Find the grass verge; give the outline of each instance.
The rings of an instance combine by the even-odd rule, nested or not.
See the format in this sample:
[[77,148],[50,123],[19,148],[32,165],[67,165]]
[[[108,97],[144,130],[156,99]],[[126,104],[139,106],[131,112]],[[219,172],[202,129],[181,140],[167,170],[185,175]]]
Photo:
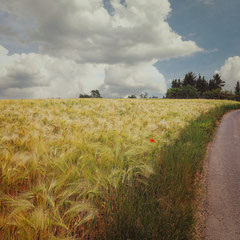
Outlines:
[[[196,171],[202,168],[202,161],[206,152],[206,146],[211,140],[215,131],[217,123],[227,111],[239,108],[239,104],[234,104],[230,106],[226,105],[220,106],[201,116],[196,120],[191,122],[182,132],[179,137],[173,144],[163,147],[160,151],[156,151],[153,157],[155,173],[151,175],[148,179],[143,179],[129,186],[127,181],[117,188],[109,191],[111,198],[107,202],[111,205],[112,213],[102,213],[103,216],[101,225],[105,225],[106,232],[97,234],[99,239],[189,239],[193,239],[195,210],[193,207],[193,202],[195,195],[194,183]],[[93,227],[94,232],[98,231]]]

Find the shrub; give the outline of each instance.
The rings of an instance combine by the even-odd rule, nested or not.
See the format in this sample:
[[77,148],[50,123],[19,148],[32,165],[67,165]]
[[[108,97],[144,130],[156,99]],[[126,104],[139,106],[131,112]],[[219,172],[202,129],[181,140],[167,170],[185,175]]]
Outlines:
[[168,98],[182,99],[199,98],[199,94],[196,88],[192,86],[189,85],[178,88],[174,88],[168,89],[166,96]]

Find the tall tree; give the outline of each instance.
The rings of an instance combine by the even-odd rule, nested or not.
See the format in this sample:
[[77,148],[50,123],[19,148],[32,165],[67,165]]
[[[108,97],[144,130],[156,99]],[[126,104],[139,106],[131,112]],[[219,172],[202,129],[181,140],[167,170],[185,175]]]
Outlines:
[[213,79],[210,79],[209,82],[209,87],[208,85],[209,91],[211,91],[216,89],[216,86]]
[[202,96],[204,92],[208,91],[208,82],[206,81],[204,76],[202,77],[199,73],[199,76],[197,80],[196,81],[196,87],[201,96]]
[[91,98],[91,96],[87,94],[81,94],[80,93],[79,98]]
[[192,86],[188,85],[187,86],[183,86],[179,88],[169,88],[166,94],[167,99],[168,98],[183,99],[199,98],[199,94],[196,88]]
[[238,81],[237,81],[235,89],[235,94],[240,94],[240,82]]
[[133,95],[129,95],[128,98],[132,98],[133,99],[137,98],[135,94],[131,94]]
[[180,79],[178,79],[177,82],[177,86],[179,89],[182,85],[182,83]]
[[179,79],[174,79],[172,82],[171,88],[180,88],[181,86],[181,80]]
[[207,81],[203,75],[202,82],[202,92],[204,92],[208,91],[209,87],[209,85]]
[[199,73],[199,75],[196,81],[196,87],[199,92],[201,92],[202,86],[202,77]]
[[192,86],[196,86],[196,75],[192,72],[190,72],[186,74],[183,80],[183,86],[187,86],[188,85]]
[[148,98],[148,94],[149,93],[145,92],[140,94],[140,98],[144,99]]
[[100,94],[99,90],[92,90],[90,96],[93,98],[102,98],[101,94]]
[[172,81],[171,88],[177,88],[177,79],[173,79]]
[[215,89],[223,89],[221,88],[225,86],[225,81],[222,80],[220,75],[218,73],[214,75],[213,74],[213,79],[215,87]]

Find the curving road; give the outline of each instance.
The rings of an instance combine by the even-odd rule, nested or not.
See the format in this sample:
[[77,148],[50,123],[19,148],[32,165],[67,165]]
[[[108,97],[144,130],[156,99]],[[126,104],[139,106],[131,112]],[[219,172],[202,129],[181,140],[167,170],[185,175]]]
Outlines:
[[211,240],[240,240],[240,109],[227,114],[221,123],[209,151],[207,175],[207,207],[206,230],[206,239]]

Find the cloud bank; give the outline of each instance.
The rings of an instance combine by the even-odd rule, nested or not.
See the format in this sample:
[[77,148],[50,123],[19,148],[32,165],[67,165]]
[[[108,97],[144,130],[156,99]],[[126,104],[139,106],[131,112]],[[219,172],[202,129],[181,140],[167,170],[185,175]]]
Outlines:
[[8,98],[10,95],[13,98],[24,98],[27,96],[30,98],[38,98],[59,97],[63,96],[68,98],[77,97],[77,93],[83,92],[96,83],[100,85],[104,75],[103,65],[94,66],[91,64],[78,64],[72,60],[52,57],[47,55],[43,55],[34,53],[26,54],[16,54],[9,56],[7,50],[0,45],[0,60],[1,64],[0,81],[0,94],[1,98]]
[[226,82],[225,85],[225,89],[230,90],[234,90],[234,88],[236,85],[237,81],[240,81],[240,57],[238,56],[233,56],[235,57],[231,57],[226,60],[224,65],[220,68],[219,73],[222,77],[222,79]]
[[139,64],[135,66],[120,65],[122,64],[110,66],[105,69],[105,77],[104,84],[100,88],[101,92],[110,96],[110,97],[127,96],[133,94],[139,95],[141,93],[146,91],[153,95],[157,95],[160,93],[165,93],[167,89],[164,76],[153,66],[147,63]]
[[[73,91],[80,90],[85,91],[87,84],[83,85],[85,80],[91,78],[96,87],[100,86],[106,96],[122,96],[128,93],[128,89],[136,92],[143,91],[164,93],[166,89],[164,77],[156,69],[153,65],[156,61],[190,55],[203,50],[192,41],[184,41],[181,36],[173,31],[167,22],[167,18],[171,11],[169,0],[126,0],[124,5],[118,0],[109,0],[114,10],[111,16],[105,7],[102,0],[70,0],[66,1],[30,0],[1,0],[0,10],[17,19],[23,30],[26,25],[24,38],[28,44],[37,43],[40,50],[34,54],[11,56],[4,55],[11,62],[17,61],[21,66],[22,75],[14,74],[14,69],[9,67],[5,71],[4,81],[8,81],[12,84],[1,84],[7,87],[15,87],[20,92],[25,92],[18,87],[22,82],[24,86],[44,88],[58,82],[59,94],[63,93],[66,85],[72,86]],[[50,74],[29,74],[27,65],[32,61],[36,61],[36,65],[44,69],[38,71],[45,71]],[[82,70],[85,74],[86,64],[90,70],[89,77],[78,77]],[[61,77],[57,76],[57,65],[59,66],[63,64]],[[41,77],[39,81],[46,85],[36,86],[36,77]],[[60,96],[67,97],[73,92],[69,91]],[[56,63],[49,65],[49,59]],[[47,75],[56,78],[51,81]],[[18,38],[14,38],[17,44]],[[47,94],[53,94],[50,90]],[[60,91],[61,85],[64,90]],[[72,70],[77,68],[81,70]],[[27,86],[26,82],[30,82]]]

